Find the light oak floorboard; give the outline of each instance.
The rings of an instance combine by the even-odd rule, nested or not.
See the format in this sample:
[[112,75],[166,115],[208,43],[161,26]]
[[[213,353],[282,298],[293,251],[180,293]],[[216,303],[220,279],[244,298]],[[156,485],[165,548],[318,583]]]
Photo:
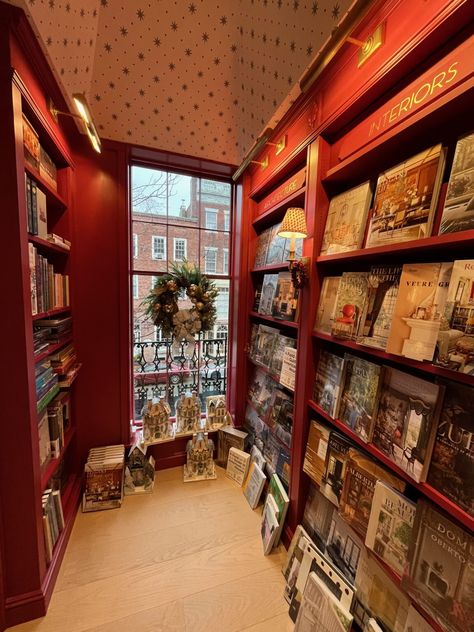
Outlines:
[[241,632],[292,632],[294,629],[294,625],[287,613],[287,612],[284,613],[243,629]]

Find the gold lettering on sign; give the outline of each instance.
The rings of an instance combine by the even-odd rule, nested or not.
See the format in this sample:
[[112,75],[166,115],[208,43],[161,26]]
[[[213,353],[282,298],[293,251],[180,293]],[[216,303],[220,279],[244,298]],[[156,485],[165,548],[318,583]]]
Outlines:
[[415,106],[419,105],[426,99],[431,96],[437,91],[442,89],[454,80],[458,73],[457,66],[459,62],[453,62],[446,71],[442,71],[435,75],[431,80],[422,84],[413,91],[410,95],[405,97],[376,120],[371,123],[369,131],[369,137],[378,132],[382,131],[391,124],[393,124],[402,114],[407,113]]
[[305,174],[300,172],[291,180],[287,183],[280,189],[276,191],[270,196],[264,200],[262,205],[260,212],[264,211],[276,204],[304,185]]

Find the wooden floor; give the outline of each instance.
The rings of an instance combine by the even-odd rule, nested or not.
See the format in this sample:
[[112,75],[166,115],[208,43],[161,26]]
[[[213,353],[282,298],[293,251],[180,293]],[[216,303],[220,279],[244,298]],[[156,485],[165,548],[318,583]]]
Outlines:
[[269,556],[263,556],[260,535],[260,508],[252,512],[243,496],[241,488],[225,477],[224,471],[218,468],[218,480],[183,484],[181,468],[157,472],[154,493],[125,498],[121,509],[86,514],[78,513],[47,616],[9,629],[13,632],[213,632],[287,632],[293,629],[282,594],[284,585],[281,567],[285,552],[283,547]]

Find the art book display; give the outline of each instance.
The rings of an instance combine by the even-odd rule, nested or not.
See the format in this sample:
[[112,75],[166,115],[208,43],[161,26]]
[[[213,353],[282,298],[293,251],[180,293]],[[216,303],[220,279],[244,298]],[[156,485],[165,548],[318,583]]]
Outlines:
[[443,147],[439,144],[412,157],[381,174],[378,178],[371,221],[369,227],[365,246],[376,246],[424,238],[430,235],[439,192],[444,164],[444,154]]
[[338,290],[334,319],[332,327],[331,334],[335,337],[348,340],[356,340],[358,335],[359,327],[366,303],[368,286],[369,272],[344,272],[341,278]]
[[327,412],[331,417],[336,418],[338,413],[340,394],[343,385],[345,364],[343,358],[336,355],[325,350],[321,350],[315,378],[313,394],[314,402]]
[[457,143],[446,196],[439,232],[440,234],[474,229],[474,134],[470,134],[459,139]]
[[425,480],[433,447],[440,410],[441,401],[444,389],[438,385],[385,366],[382,392],[373,431],[372,442],[387,456],[417,482]]
[[315,322],[314,326],[314,330],[323,333],[330,334],[333,326],[336,306],[337,295],[341,278],[340,276],[330,276],[323,279]]
[[348,251],[360,248],[363,240],[367,217],[372,195],[370,183],[368,182],[351,189],[332,198],[329,205],[321,251],[321,255]]
[[415,514],[416,505],[381,481],[377,481],[375,488],[365,543],[367,547],[374,551],[378,556],[400,576],[402,576],[407,558]]

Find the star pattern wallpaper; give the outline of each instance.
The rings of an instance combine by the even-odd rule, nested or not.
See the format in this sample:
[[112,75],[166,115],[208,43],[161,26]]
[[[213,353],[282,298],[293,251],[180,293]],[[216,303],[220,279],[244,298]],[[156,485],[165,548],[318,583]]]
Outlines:
[[300,1],[296,0],[134,0],[9,0],[24,9],[68,101],[75,92],[85,92],[101,137],[238,165],[270,120],[275,123],[275,111],[283,112],[299,93],[298,80],[350,6],[349,0]]

